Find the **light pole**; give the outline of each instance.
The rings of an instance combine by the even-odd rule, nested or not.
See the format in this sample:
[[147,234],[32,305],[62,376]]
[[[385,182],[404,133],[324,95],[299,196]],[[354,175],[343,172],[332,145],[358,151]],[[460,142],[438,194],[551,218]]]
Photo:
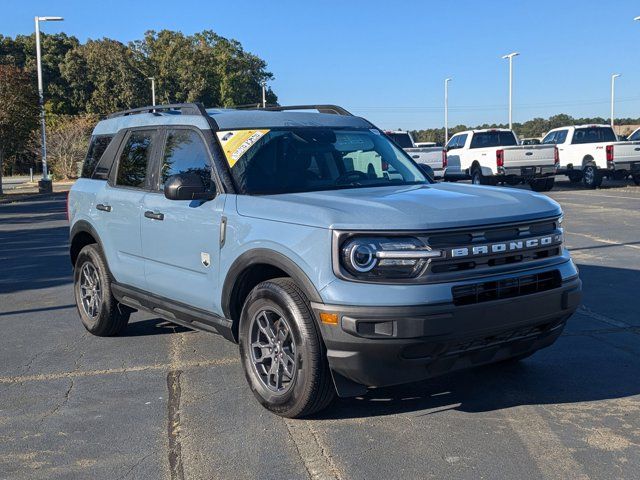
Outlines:
[[154,106],[156,105],[155,86],[155,78],[153,77],[148,77],[147,79],[151,81],[152,99],[152,106]]
[[447,77],[444,81],[444,112],[445,134],[445,143],[444,141],[445,147],[448,142],[449,137],[448,136],[448,84],[452,79]]
[[512,129],[512,96],[513,74],[513,58],[520,54],[517,52],[512,52],[512,53],[502,56],[503,59],[509,59],[509,129]]
[[263,109],[266,108],[266,81],[263,81],[262,84],[262,107]]
[[41,131],[42,171],[42,178],[39,190],[43,193],[48,193],[52,191],[51,183],[48,178],[48,172],[46,154],[46,140],[44,100],[43,84],[41,60],[40,29],[40,22],[49,21],[62,21],[63,17],[47,16],[35,16],[35,23],[36,50],[37,62],[37,66],[38,88],[41,124]]
[[610,119],[612,130],[614,127],[614,113],[615,91],[615,79],[621,76],[621,74],[612,74],[611,77],[611,115]]

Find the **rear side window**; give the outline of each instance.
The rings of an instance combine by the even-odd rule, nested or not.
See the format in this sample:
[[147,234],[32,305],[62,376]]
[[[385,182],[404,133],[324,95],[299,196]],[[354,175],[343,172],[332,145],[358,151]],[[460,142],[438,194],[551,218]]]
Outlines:
[[81,178],[91,178],[98,162],[109,144],[113,138],[113,135],[96,135],[91,138],[89,149],[86,157],[84,161],[81,173]]
[[629,141],[636,141],[640,140],[640,130],[637,130],[630,136],[628,138]]
[[461,148],[463,148],[466,142],[467,136],[467,134],[463,134],[459,135],[456,135],[452,138],[451,139],[447,145],[448,149],[451,150]]
[[587,128],[580,128],[575,130],[571,144],[603,143],[601,142],[615,142],[617,139],[611,127],[589,127]]
[[513,146],[517,145],[517,141],[513,132],[507,131],[490,131],[486,132],[474,133],[471,143],[470,148],[485,148],[503,146]]
[[140,130],[131,132],[120,155],[117,173],[116,185],[137,188],[144,188],[147,174],[147,169],[151,156],[155,132],[151,130]]
[[212,170],[208,152],[202,137],[196,131],[185,129],[177,129],[173,130],[169,130],[164,150],[161,178],[162,186],[170,176],[183,173],[194,173],[201,177],[205,186],[210,189],[212,185]]
[[556,136],[557,132],[551,132],[547,134],[542,141],[542,144],[553,144],[557,143],[556,140]]

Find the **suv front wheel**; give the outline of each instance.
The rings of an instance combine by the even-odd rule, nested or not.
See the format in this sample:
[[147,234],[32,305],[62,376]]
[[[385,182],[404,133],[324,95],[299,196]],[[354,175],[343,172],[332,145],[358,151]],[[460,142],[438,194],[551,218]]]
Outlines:
[[251,292],[245,302],[241,315],[239,330],[239,346],[241,358],[246,377],[252,391],[260,403],[269,410],[284,417],[295,418],[306,416],[323,409],[334,399],[335,392],[323,344],[308,301],[303,293],[290,278],[279,278],[260,283]]
[[74,290],[77,308],[83,324],[90,333],[97,336],[114,336],[121,332],[126,326],[129,320],[131,310],[118,302],[111,293],[111,278],[106,263],[103,258],[99,247],[95,244],[91,244],[84,247],[80,252],[77,258],[74,269]]

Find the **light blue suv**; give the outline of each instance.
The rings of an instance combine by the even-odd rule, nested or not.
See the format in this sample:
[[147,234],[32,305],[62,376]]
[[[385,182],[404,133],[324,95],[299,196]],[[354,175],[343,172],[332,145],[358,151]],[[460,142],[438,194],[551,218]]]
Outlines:
[[283,107],[250,110],[204,109],[199,103],[149,107],[117,113],[96,124],[82,174],[70,192],[68,204],[75,296],[81,320],[88,331],[101,336],[118,334],[126,325],[132,312],[143,309],[181,325],[217,333],[237,343],[248,382],[257,399],[272,412],[289,417],[305,416],[326,407],[335,396],[363,395],[368,388],[412,382],[470,366],[523,358],[555,341],[580,302],[581,286],[576,267],[563,247],[562,213],[558,204],[544,196],[520,190],[435,182],[409,156],[370,122],[331,105]]

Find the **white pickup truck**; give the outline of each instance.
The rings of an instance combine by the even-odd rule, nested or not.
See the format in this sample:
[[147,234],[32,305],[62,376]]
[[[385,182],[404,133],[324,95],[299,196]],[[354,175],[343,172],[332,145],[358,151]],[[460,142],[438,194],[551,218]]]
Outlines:
[[526,181],[534,191],[548,191],[553,188],[557,166],[557,152],[553,145],[520,145],[514,132],[507,129],[485,129],[459,132],[450,139],[446,146],[446,165],[444,179],[453,181],[471,178],[474,184],[494,185],[499,182],[514,185]]
[[619,142],[611,126],[607,125],[581,125],[556,128],[547,133],[543,140],[543,145],[555,145],[558,150],[560,163],[558,174],[566,174],[572,183],[583,181],[584,185],[590,188],[595,188],[600,186],[604,177],[609,177],[617,179],[624,179],[631,175],[636,184],[640,186],[640,141],[631,141]]
[[421,147],[416,144],[408,131],[396,130],[398,131],[385,131],[385,134],[391,139],[414,159],[416,163],[427,165],[432,168],[436,180],[443,177],[444,169],[444,151],[443,147],[432,146],[428,147]]

